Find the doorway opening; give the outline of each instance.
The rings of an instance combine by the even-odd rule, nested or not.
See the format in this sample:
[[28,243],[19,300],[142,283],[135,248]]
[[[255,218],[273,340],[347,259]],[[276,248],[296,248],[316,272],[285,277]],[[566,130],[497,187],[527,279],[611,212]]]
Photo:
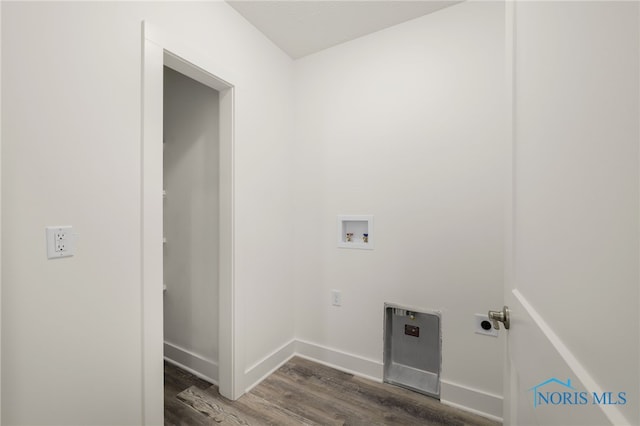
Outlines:
[[219,180],[219,92],[166,66],[163,72],[163,284],[164,359],[214,384],[218,384],[218,285]]
[[[147,425],[162,424],[164,407],[163,388],[165,344],[164,340],[164,284],[167,294],[178,293],[176,281],[184,275],[184,270],[172,273],[167,266],[167,282],[163,277],[165,270],[165,251],[173,253],[188,242],[179,240],[185,236],[168,238],[165,244],[163,212],[166,199],[180,207],[181,190],[168,190],[164,199],[164,150],[181,147],[164,148],[163,139],[164,73],[170,72],[203,86],[217,96],[217,121],[217,151],[205,159],[199,157],[202,174],[210,173],[202,180],[210,190],[209,197],[216,191],[217,205],[208,204],[208,211],[218,214],[216,219],[200,215],[200,220],[206,220],[210,227],[205,238],[198,242],[190,241],[191,258],[208,257],[208,267],[203,266],[204,260],[200,259],[200,276],[213,275],[207,283],[217,282],[217,291],[210,287],[207,294],[199,293],[211,309],[199,323],[211,322],[211,318],[217,319],[217,324],[207,324],[205,329],[198,329],[198,333],[208,335],[207,343],[203,340],[197,345],[209,345],[206,349],[194,346],[193,350],[181,346],[186,344],[177,338],[168,338],[171,348],[167,349],[167,356],[205,377],[218,383],[221,394],[229,399],[237,399],[241,392],[237,380],[242,376],[236,359],[240,339],[235,335],[234,256],[233,207],[234,203],[233,156],[234,124],[234,86],[211,72],[217,68],[209,58],[194,53],[182,44],[179,37],[172,37],[143,22],[141,165],[141,234],[142,364],[142,391],[143,409],[141,423]],[[217,339],[217,359],[202,352],[211,351]],[[210,179],[214,170],[216,174],[216,182]],[[199,229],[190,229],[190,233],[197,235]],[[199,210],[198,205],[190,207],[192,211]],[[176,355],[176,348],[182,349],[181,355]],[[176,310],[174,304],[168,309],[172,312]],[[215,364],[206,361],[217,361],[217,370]],[[201,251],[202,245],[209,245]]]

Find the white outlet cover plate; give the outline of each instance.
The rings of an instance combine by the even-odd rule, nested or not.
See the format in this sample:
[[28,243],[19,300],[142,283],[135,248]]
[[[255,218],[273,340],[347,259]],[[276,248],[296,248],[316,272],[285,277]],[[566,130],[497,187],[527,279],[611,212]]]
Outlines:
[[[48,226],[46,229],[47,257],[50,259],[74,256],[75,252],[75,233],[74,235],[72,226]],[[56,249],[56,244],[57,240],[56,236],[60,236],[64,245],[64,249]]]
[[483,329],[481,325],[483,321],[489,321],[488,315],[484,314],[475,314],[475,333],[489,336],[498,337],[498,330],[492,327],[488,330]]
[[331,290],[331,301],[333,306],[341,306],[342,304],[342,295],[340,291],[338,290]]

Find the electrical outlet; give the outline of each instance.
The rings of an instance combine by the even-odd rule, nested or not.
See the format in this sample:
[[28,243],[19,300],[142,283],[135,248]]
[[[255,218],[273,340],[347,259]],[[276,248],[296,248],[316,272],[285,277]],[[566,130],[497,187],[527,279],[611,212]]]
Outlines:
[[340,291],[338,290],[332,290],[331,293],[331,302],[333,306],[341,306],[342,304],[342,296]]
[[67,237],[66,229],[60,228],[54,231],[55,251],[57,253],[65,252],[67,248],[67,243],[66,245]]
[[46,227],[47,245],[47,254],[49,259],[56,258],[73,256],[75,252],[74,235],[72,232],[72,226],[55,226],[55,227]]
[[496,337],[498,336],[498,330],[494,329],[492,323],[489,319],[487,315],[479,314],[475,314],[475,333],[485,335]]

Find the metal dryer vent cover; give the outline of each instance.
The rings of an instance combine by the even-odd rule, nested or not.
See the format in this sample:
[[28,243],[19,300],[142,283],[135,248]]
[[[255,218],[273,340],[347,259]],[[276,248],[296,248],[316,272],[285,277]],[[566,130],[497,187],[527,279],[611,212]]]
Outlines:
[[384,348],[383,352],[384,362],[383,378],[384,382],[404,387],[435,398],[440,399],[441,345],[441,313],[434,311],[419,311],[411,308],[385,303],[384,308]]

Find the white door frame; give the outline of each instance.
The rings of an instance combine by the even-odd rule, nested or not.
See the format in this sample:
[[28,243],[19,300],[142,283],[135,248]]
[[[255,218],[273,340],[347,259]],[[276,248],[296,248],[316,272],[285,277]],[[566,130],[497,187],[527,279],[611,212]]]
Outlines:
[[223,71],[209,65],[209,58],[194,52],[180,42],[179,38],[171,37],[144,22],[142,28],[142,102],[141,155],[142,159],[141,188],[141,269],[142,295],[142,425],[163,424],[163,215],[162,196],[163,184],[162,143],[163,121],[163,69],[165,65],[219,92],[220,112],[220,151],[219,170],[220,174],[219,249],[219,316],[218,345],[219,349],[218,372],[220,393],[230,399],[237,399],[241,394],[237,381],[241,375],[237,372],[238,341],[235,337],[234,247],[233,217],[234,205],[234,86],[220,76]]

